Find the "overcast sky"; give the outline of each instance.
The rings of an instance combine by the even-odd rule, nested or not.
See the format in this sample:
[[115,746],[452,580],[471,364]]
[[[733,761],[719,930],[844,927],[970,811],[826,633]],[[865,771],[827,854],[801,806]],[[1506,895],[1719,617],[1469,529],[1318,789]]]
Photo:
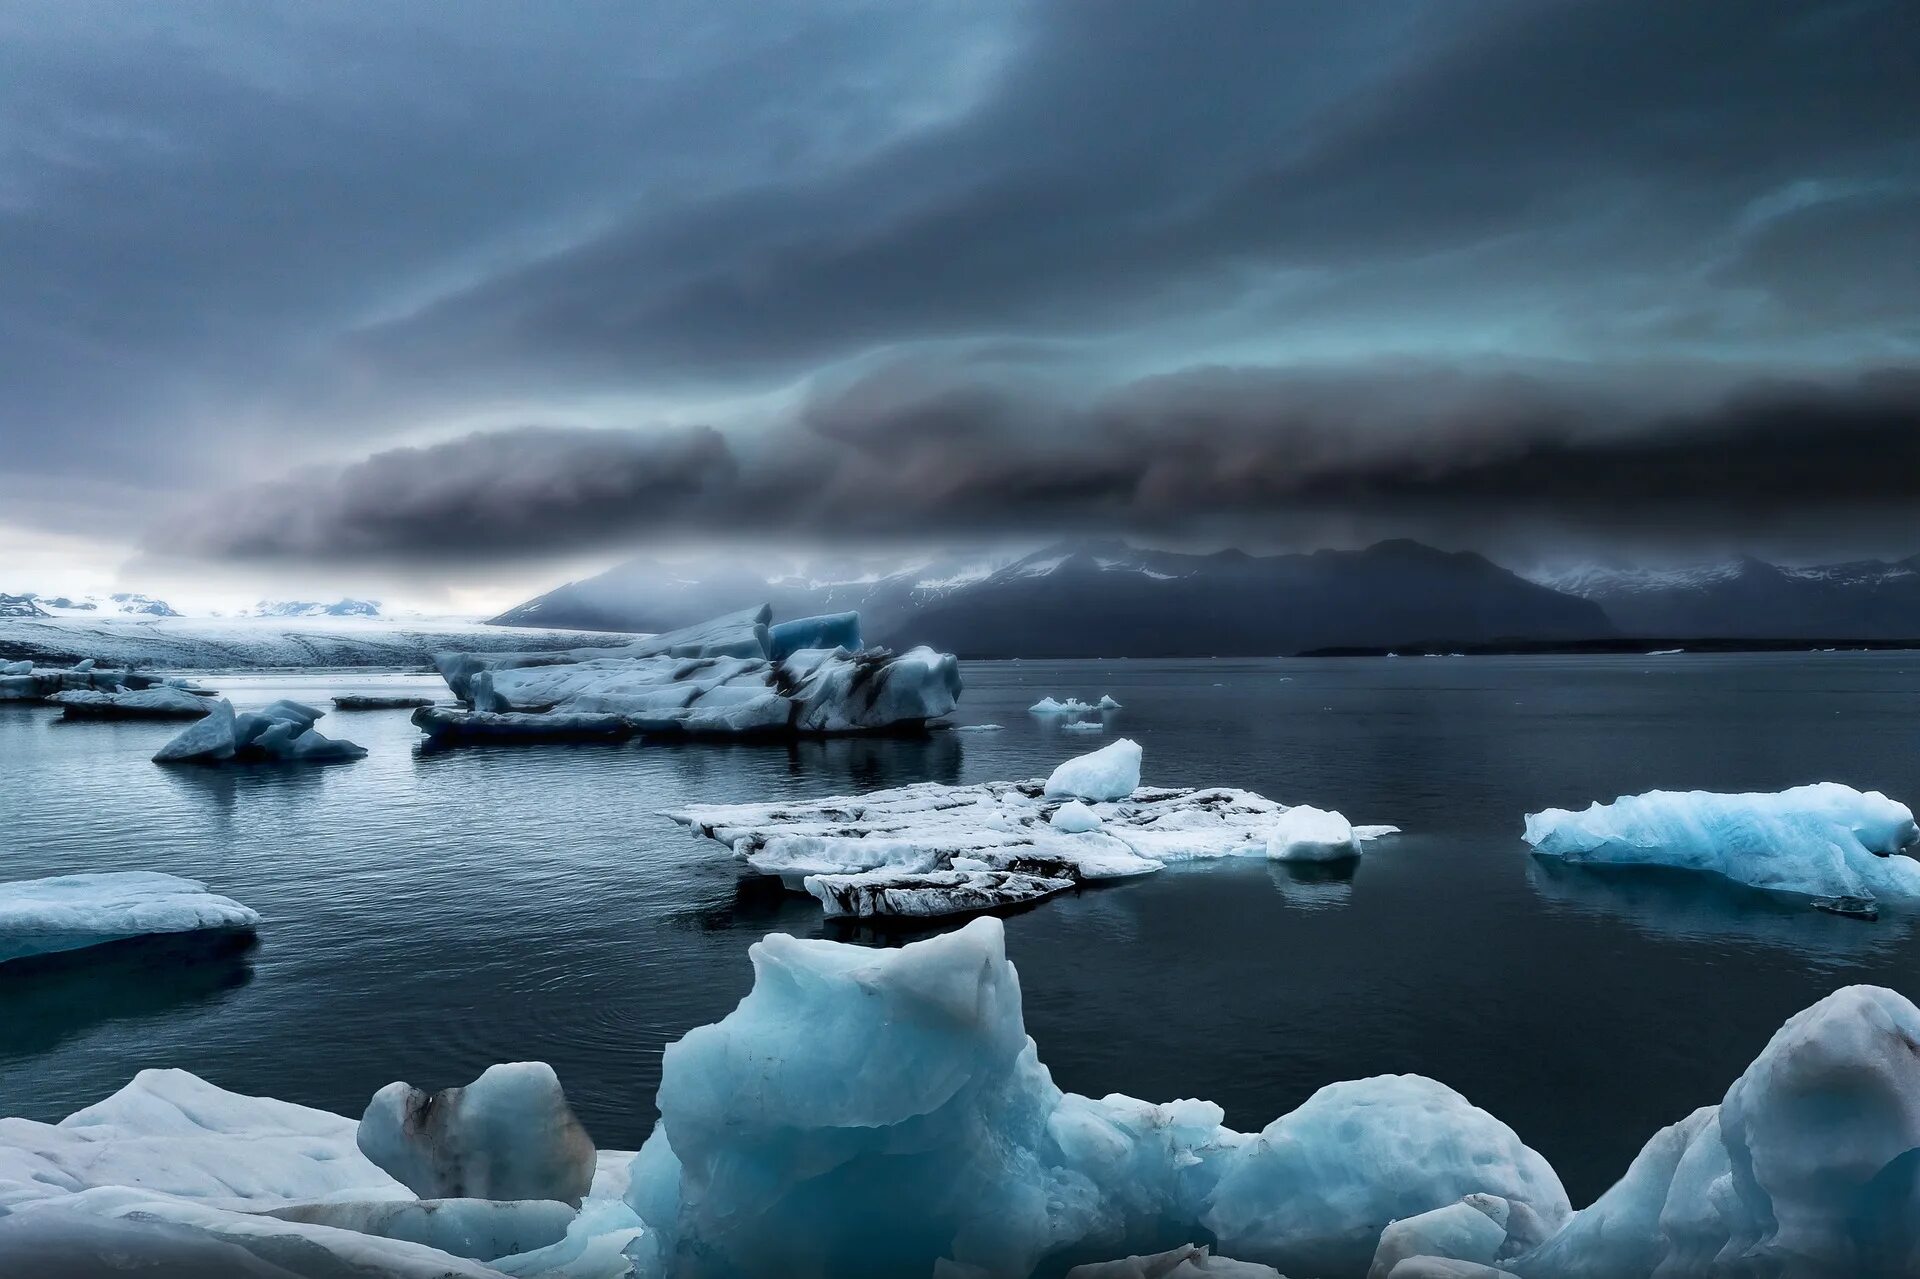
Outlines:
[[344,589],[485,608],[640,549],[986,543],[1096,531],[1177,545],[1340,546],[1403,533],[1513,558],[1526,554],[1911,554],[1920,550],[1920,13],[1911,0],[1543,0],[954,3],[148,3],[12,0],[0,16],[0,588]]

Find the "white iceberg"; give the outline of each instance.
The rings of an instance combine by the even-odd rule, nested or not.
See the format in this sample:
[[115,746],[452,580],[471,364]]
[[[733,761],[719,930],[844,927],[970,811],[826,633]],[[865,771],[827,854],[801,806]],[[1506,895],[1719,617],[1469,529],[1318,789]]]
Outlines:
[[1108,711],[1121,709],[1122,705],[1109,694],[1103,694],[1094,708],[1101,711]]
[[[790,889],[809,892],[835,913],[872,913],[897,902],[906,914],[951,913],[1030,901],[1085,881],[1128,877],[1158,871],[1171,862],[1265,854],[1270,830],[1288,808],[1256,794],[1227,788],[1175,789],[1136,787],[1113,800],[1093,801],[1048,794],[1047,783],[1035,780],[955,786],[929,783],[802,803],[703,805],[670,812],[666,816],[728,846],[755,873],[779,877]],[[1374,839],[1395,827],[1355,827],[1355,838]],[[1111,773],[1107,760],[1090,768],[1092,776]],[[1133,743],[1115,742],[1097,756]],[[902,892],[881,892],[892,881]],[[835,877],[859,877],[842,886]],[[936,881],[927,876],[962,872]]]
[[1070,716],[1083,714],[1095,709],[1091,705],[1070,697],[1062,701],[1048,696],[1028,708],[1031,714],[1042,716]]
[[1359,842],[1352,826],[1342,814],[1302,805],[1289,809],[1279,817],[1268,837],[1267,856],[1273,860],[1308,861],[1331,861],[1360,856]]
[[290,700],[277,701],[258,712],[235,713],[228,699],[215,700],[206,716],[182,731],[153,756],[154,762],[173,763],[280,762],[325,762],[365,758],[366,749],[349,741],[325,737],[312,726],[325,712]]
[[79,949],[139,937],[207,931],[249,931],[259,923],[257,913],[235,901],[209,892],[204,884],[157,872],[111,872],[76,874],[0,883],[0,962]]
[[1122,738],[1094,752],[1068,760],[1056,767],[1045,783],[1044,792],[1049,798],[1073,798],[1096,801],[1113,801],[1127,798],[1140,786],[1141,747],[1130,739]]
[[1863,793],[1838,783],[1820,783],[1773,793],[1735,794],[1654,791],[1575,812],[1555,808],[1527,815],[1524,837],[1539,855],[1559,858],[1570,863],[1668,867],[1718,875],[1753,887],[1835,902],[1872,903],[1882,897],[1906,901],[1920,900],[1920,862],[1899,854],[1920,842],[1911,810],[1878,792]]
[[590,1188],[596,1171],[593,1142],[572,1112],[553,1068],[542,1062],[493,1064],[471,1084],[430,1094],[398,1081],[375,1093],[358,1127],[357,1144],[364,1156],[425,1199],[474,1198],[498,1200],[556,1200],[578,1205]]
[[1100,721],[1092,720],[1083,720],[1065,723],[1060,726],[1061,731],[1089,735],[1100,734],[1105,731],[1105,727]]
[[209,700],[174,685],[162,684],[138,691],[69,690],[54,694],[49,700],[63,708],[64,718],[143,719],[197,719],[207,716],[213,708]]

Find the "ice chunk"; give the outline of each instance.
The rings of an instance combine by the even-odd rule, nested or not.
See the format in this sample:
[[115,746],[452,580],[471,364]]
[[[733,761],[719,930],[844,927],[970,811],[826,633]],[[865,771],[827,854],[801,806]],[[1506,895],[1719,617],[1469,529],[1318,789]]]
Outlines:
[[1107,711],[1121,709],[1122,705],[1109,694],[1103,694],[1096,706],[1096,710]]
[[408,1191],[358,1153],[354,1120],[279,1100],[229,1093],[182,1070],[143,1070],[119,1092],[52,1125],[14,1118],[0,1119],[0,1209],[33,1199],[77,1193],[94,1187],[137,1186],[152,1194],[195,1199],[217,1206],[257,1209],[304,1201],[409,1198]]
[[1096,708],[1070,697],[1062,701],[1049,696],[1029,707],[1030,713],[1043,716],[1068,716],[1084,714]]
[[[1524,1205],[1515,1205],[1495,1195],[1473,1194],[1452,1205],[1393,1222],[1382,1232],[1367,1279],[1388,1279],[1402,1261],[1418,1257],[1440,1258],[1488,1265],[1542,1243],[1547,1231],[1544,1223]],[[1515,1247],[1510,1240],[1509,1221],[1517,1217],[1532,1227]]]
[[322,762],[365,758],[366,750],[353,742],[325,737],[311,726],[324,712],[292,701],[277,701],[261,711],[236,715],[226,698],[211,702],[206,716],[167,742],[153,758],[157,762],[219,763],[231,761]]
[[0,665],[0,676],[15,676],[30,675],[34,669],[34,664],[30,661],[17,661]]
[[1096,801],[1126,800],[1139,786],[1142,752],[1138,744],[1130,739],[1122,738],[1092,753],[1071,759],[1056,767],[1045,783],[1045,793],[1048,797],[1073,798]]
[[1085,833],[1103,830],[1103,826],[1098,816],[1083,803],[1077,800],[1070,800],[1056,808],[1048,822],[1054,829],[1067,834]]
[[1098,721],[1075,721],[1061,725],[1061,731],[1083,734],[1099,734],[1104,732],[1104,725]]
[[633,737],[640,730],[629,717],[616,714],[548,713],[461,711],[455,708],[436,705],[417,709],[411,719],[435,746],[522,742],[617,741]]
[[1920,1217],[1915,1214],[1920,1121],[1920,1009],[1884,987],[1842,988],[1786,1022],[1717,1106],[1703,1109],[1654,1136],[1617,1184],[1539,1248],[1507,1264],[1530,1279],[1609,1279],[1613,1276],[1704,1276],[1739,1272],[1723,1262],[1770,1259],[1782,1274],[1852,1276],[1909,1274],[1920,1257]]
[[368,1158],[424,1198],[553,1199],[578,1205],[592,1184],[595,1167],[593,1143],[571,1110],[552,1068],[541,1061],[492,1065],[471,1084],[430,1094],[401,1082],[389,1084],[372,1098],[358,1130],[358,1147]]
[[498,672],[536,667],[572,665],[599,659],[628,660],[653,656],[766,658],[771,650],[768,629],[772,609],[764,604],[686,627],[613,645],[546,651],[508,652],[444,652],[434,655],[434,664],[457,697],[470,701],[470,683],[480,671]]
[[1067,1279],[1286,1279],[1271,1267],[1211,1255],[1207,1246],[1189,1244],[1169,1251],[1143,1256],[1137,1255],[1114,1261],[1084,1264],[1067,1271]]
[[1568,1198],[1552,1168],[1505,1125],[1438,1081],[1400,1074],[1339,1083],[1322,1088],[1299,1109],[1273,1123],[1229,1157],[1203,1220],[1227,1254],[1309,1274],[1363,1273],[1389,1223],[1450,1204],[1471,1193],[1484,1192],[1525,1204],[1552,1228],[1569,1216]]
[[[1264,854],[1268,833],[1285,808],[1256,794],[1223,788],[1192,790],[1140,788],[1124,800],[1099,803],[1049,800],[1042,781],[954,786],[924,784],[811,802],[764,805],[707,805],[668,813],[669,817],[728,845],[755,872],[777,876],[798,890],[807,875],[867,875],[866,885],[877,883],[883,870],[910,877],[948,870],[990,870],[1077,881],[1124,877],[1155,872],[1171,861]],[[1084,830],[1070,829],[1087,821],[1077,810],[1090,814],[1096,825]],[[1392,828],[1356,828],[1356,838]],[[886,902],[887,895],[869,895],[872,902]]]
[[790,620],[769,627],[768,657],[780,662],[794,653],[806,649],[860,651],[863,647],[859,612],[844,612]]
[[76,874],[0,883],[0,962],[74,950],[136,937],[213,930],[251,931],[260,920],[256,912],[232,900],[209,892],[204,884],[157,872],[112,872]]
[[1266,855],[1272,860],[1295,861],[1330,861],[1360,856],[1360,850],[1354,829],[1343,815],[1306,805],[1290,808],[1280,816],[1268,838]]
[[199,719],[209,714],[211,706],[207,700],[183,689],[169,685],[158,685],[141,691],[70,690],[55,694],[50,700],[63,708],[65,718],[157,719]]
[[331,699],[335,708],[341,710],[410,709],[433,706],[436,699],[425,695],[361,693],[336,695]]
[[1060,1092],[1040,1063],[1022,1022],[1018,979],[1006,959],[1001,922],[982,918],[955,932],[887,952],[773,935],[751,949],[756,983],[734,1013],[667,1048],[658,1100],[661,1122],[632,1165],[627,1203],[655,1232],[667,1258],[712,1274],[930,1274],[943,1259],[952,1274],[1027,1275],[1051,1257],[1121,1256],[1159,1240],[1224,1231],[1219,1251],[1247,1262],[1275,1264],[1274,1256],[1332,1257],[1347,1268],[1302,1273],[1362,1273],[1386,1224],[1484,1190],[1526,1200],[1551,1220],[1566,1216],[1565,1197],[1550,1169],[1503,1126],[1433,1081],[1401,1077],[1334,1086],[1254,1139],[1222,1127],[1219,1107],[1195,1100],[1156,1105],[1117,1095],[1099,1100]]
[[1525,838],[1538,854],[1586,864],[1657,865],[1715,874],[1762,889],[1819,898],[1920,900],[1920,862],[1897,854],[1920,841],[1911,810],[1878,792],[1863,793],[1838,783],[1820,783],[1775,793],[1731,794],[1656,791],[1591,806],[1579,813],[1554,808],[1526,816]]

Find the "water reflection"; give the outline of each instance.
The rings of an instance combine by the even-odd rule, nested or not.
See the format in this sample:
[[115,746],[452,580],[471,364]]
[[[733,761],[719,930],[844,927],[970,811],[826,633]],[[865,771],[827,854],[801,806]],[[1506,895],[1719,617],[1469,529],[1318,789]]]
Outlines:
[[1777,946],[1803,952],[1810,961],[1855,962],[1898,944],[1909,932],[1909,923],[1892,914],[1870,922],[1816,910],[1802,898],[1759,890],[1720,877],[1661,867],[1570,865],[1556,858],[1528,857],[1528,878],[1535,892],[1550,905],[1585,913],[1614,915],[1648,934],[1698,941],[1732,941]]
[[109,1021],[155,1017],[214,1000],[247,984],[254,976],[250,956],[256,942],[250,933],[215,933],[141,938],[59,954],[14,961],[0,967],[0,1061],[29,1058]]
[[1267,865],[1269,876],[1278,892],[1292,905],[1307,910],[1339,909],[1351,901],[1354,880],[1363,859],[1348,858],[1333,862],[1303,862],[1269,861]]

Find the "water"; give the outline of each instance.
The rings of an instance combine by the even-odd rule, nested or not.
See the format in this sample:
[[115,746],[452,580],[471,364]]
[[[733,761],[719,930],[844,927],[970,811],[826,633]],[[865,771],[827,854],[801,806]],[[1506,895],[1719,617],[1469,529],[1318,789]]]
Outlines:
[[[175,724],[58,723],[46,708],[0,706],[0,867],[8,878],[92,869],[156,868],[203,879],[267,917],[254,951],[170,968],[135,959],[0,980],[0,1095],[5,1113],[53,1120],[112,1091],[145,1066],[183,1066],[226,1087],[357,1114],[372,1091],[395,1078],[434,1087],[468,1080],[494,1060],[548,1059],[602,1146],[634,1147],[651,1127],[661,1046],[728,1011],[751,983],[745,948],[769,930],[888,943],[826,925],[812,902],[743,878],[720,846],[694,839],[656,814],[686,802],[810,797],[921,780],[960,782],[1030,776],[1105,739],[1064,735],[1023,709],[1044,694],[1119,698],[1113,729],[1142,741],[1150,784],[1228,784],[1405,827],[1340,880],[1253,862],[1186,867],[1049,901],[1006,921],[1031,1031],[1060,1085],[1079,1092],[1214,1098],[1236,1127],[1257,1128],[1333,1080],[1404,1070],[1436,1076],[1506,1121],[1555,1164],[1577,1203],[1603,1190],[1655,1129],[1718,1097],[1783,1019],[1841,984],[1872,981],[1920,998],[1920,946],[1902,919],[1854,922],[1672,875],[1549,872],[1518,840],[1524,812],[1651,788],[1772,789],[1823,778],[1920,798],[1920,654],[967,664],[962,722],[1000,722],[1005,732],[775,746],[500,748],[421,755],[405,711],[331,714],[321,727],[369,747],[366,761],[312,769],[166,769],[147,761]],[[438,691],[421,676],[220,677],[240,707],[372,688]]]

